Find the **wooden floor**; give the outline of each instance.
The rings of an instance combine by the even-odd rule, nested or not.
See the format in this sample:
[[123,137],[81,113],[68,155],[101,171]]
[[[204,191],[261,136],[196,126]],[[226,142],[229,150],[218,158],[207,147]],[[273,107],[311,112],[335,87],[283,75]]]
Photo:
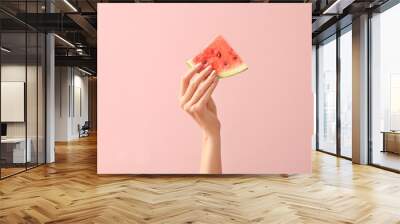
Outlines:
[[380,165],[382,166],[391,168],[396,170],[400,170],[400,154],[397,154],[389,152],[382,152],[379,150],[375,150],[373,156],[373,160],[374,164]]
[[313,174],[305,175],[294,175],[287,177],[276,175],[252,176],[232,176],[218,177],[194,176],[96,176],[96,137],[89,137],[80,141],[57,145],[56,163],[40,167],[0,181],[0,223],[173,223],[323,223],[400,223],[400,175],[368,166],[351,165],[352,162],[317,152],[313,156]]
[[19,168],[3,168],[5,167],[1,168],[1,176],[2,178],[5,177],[21,172],[25,171],[26,169],[25,167],[21,168],[17,167]]

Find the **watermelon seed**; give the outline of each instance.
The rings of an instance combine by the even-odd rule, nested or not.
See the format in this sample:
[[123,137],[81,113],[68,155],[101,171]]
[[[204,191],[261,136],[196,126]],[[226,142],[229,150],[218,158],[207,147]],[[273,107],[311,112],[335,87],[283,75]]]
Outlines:
[[237,60],[237,56],[234,56],[233,59],[236,60]]
[[219,51],[217,54],[217,57],[221,57],[221,53]]

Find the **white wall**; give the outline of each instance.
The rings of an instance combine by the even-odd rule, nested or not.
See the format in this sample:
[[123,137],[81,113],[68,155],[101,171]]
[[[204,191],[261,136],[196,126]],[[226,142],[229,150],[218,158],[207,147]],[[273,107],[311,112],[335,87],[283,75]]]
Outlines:
[[67,141],[69,137],[68,138],[69,128],[68,120],[69,114],[69,96],[68,96],[70,81],[70,71],[68,67],[56,67],[55,70],[55,141]]
[[[76,75],[75,78],[75,85],[81,88],[81,99],[82,111],[80,116],[78,116],[79,120],[78,121],[80,125],[82,125],[87,121],[89,120],[89,111],[88,106],[89,108],[89,101],[88,80],[88,76],[83,76],[84,74],[80,72],[80,75]],[[78,122],[74,125],[77,126]],[[80,133],[76,133],[77,135]]]
[[24,122],[25,120],[24,116],[25,106],[25,82],[6,82],[2,81],[1,84],[1,121],[4,122]]
[[[1,81],[18,81],[25,82],[26,69],[25,65],[11,64],[7,65],[2,65],[1,68]],[[25,137],[25,123],[23,122],[10,122],[12,123],[7,123],[7,137]],[[32,66],[28,66],[28,71],[32,70]],[[32,72],[28,72],[29,75]]]
[[[36,66],[29,66],[25,67],[25,65],[11,64],[1,65],[1,81],[6,82],[15,81],[22,82],[26,83],[25,76],[27,75],[29,86],[36,86],[36,70]],[[28,137],[31,132],[29,127],[32,127],[32,130],[36,130],[36,122],[37,118],[36,113],[31,112],[36,110],[36,88],[27,88],[27,109],[28,115],[27,113],[28,119]],[[7,122],[7,133],[8,137],[25,137],[25,122]],[[34,124],[30,123],[34,121]]]
[[[44,104],[45,94],[44,76],[41,65],[39,67],[28,65],[26,68],[25,64],[3,64],[1,67],[1,81],[4,82],[15,82],[14,81],[26,83],[26,108],[22,108],[27,114],[27,120],[23,122],[7,122],[7,137],[12,138],[19,138],[27,136],[30,140],[31,144],[32,157],[32,161],[36,162],[36,158],[39,158],[39,163],[44,163],[45,137],[45,127]],[[2,110],[6,110],[8,108],[2,108]],[[36,153],[40,155],[37,157]]]
[[55,141],[67,141],[79,138],[78,125],[83,125],[88,119],[88,77],[78,70],[78,69],[70,67],[56,67],[55,102],[55,118],[56,122]]

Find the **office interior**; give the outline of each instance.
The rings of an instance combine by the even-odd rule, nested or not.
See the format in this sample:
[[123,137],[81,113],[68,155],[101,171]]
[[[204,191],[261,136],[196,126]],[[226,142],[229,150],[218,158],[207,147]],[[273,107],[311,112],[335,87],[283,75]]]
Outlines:
[[[399,52],[400,46],[397,41],[400,36],[400,32],[395,28],[400,20],[400,6],[392,1],[370,3],[362,3],[357,1],[351,4],[365,5],[368,9],[366,13],[358,17],[365,21],[357,21],[357,30],[354,29],[354,13],[350,13],[339,18],[336,30],[329,31],[329,28],[313,38],[313,61],[315,82],[314,87],[316,111],[315,146],[316,150],[324,152],[360,163],[360,158],[352,159],[353,155],[358,156],[362,149],[351,146],[354,141],[352,135],[355,130],[352,124],[353,116],[357,117],[364,116],[363,124],[365,145],[363,149],[365,154],[363,163],[398,172],[400,170],[399,119],[399,70],[396,53]],[[359,106],[360,102],[352,102],[360,87],[364,98],[360,100],[365,114],[354,113],[353,106]],[[354,77],[360,68],[354,68],[354,63],[361,63],[365,78]],[[354,85],[352,81],[363,82],[361,86]],[[360,61],[354,58],[360,55],[365,58]],[[354,48],[358,52],[353,52]]]
[[[73,155],[81,150],[86,141],[96,141],[97,123],[97,76],[96,57],[97,3],[154,3],[159,1],[69,0],[1,0],[0,5],[0,38],[1,54],[0,58],[1,104],[0,184],[4,186],[14,178],[23,177],[27,179],[37,170],[57,167],[58,157],[63,158],[63,169],[74,169]],[[329,177],[341,179],[320,187],[327,189],[349,177],[354,181],[375,174],[392,176],[400,174],[400,65],[399,61],[400,43],[400,2],[396,0],[256,0],[252,1],[229,1],[236,3],[260,4],[265,2],[272,3],[312,3],[312,65],[314,113],[313,155],[314,173],[329,171]],[[378,184],[390,184],[389,178],[381,178]],[[345,191],[355,182],[346,182],[346,186],[337,189]],[[380,191],[373,188],[369,198],[382,197],[373,194]],[[329,163],[319,164],[321,158],[330,158]],[[322,176],[312,177],[320,183],[325,181]],[[396,193],[397,185],[385,192]],[[65,157],[71,159],[71,164],[64,165]],[[90,153],[90,158],[97,156],[94,148]],[[389,219],[387,223],[396,223],[397,218]],[[344,217],[345,213],[326,217]],[[90,172],[95,172],[95,164],[91,165]],[[340,165],[348,161],[350,166]],[[390,212],[391,217],[399,217]],[[369,184],[375,186],[372,179]]]
[[[82,29],[68,16],[60,17],[61,12],[72,10],[71,5],[61,1],[13,1],[6,0],[0,2],[0,17],[1,71],[0,75],[1,85],[1,134],[0,157],[0,178],[3,179],[47,163],[55,163],[55,143],[71,141],[87,136],[89,132],[96,133],[96,64],[95,39],[85,36]],[[73,15],[72,18],[78,20],[84,18],[79,15]],[[50,19],[41,16],[50,14],[55,15]]]

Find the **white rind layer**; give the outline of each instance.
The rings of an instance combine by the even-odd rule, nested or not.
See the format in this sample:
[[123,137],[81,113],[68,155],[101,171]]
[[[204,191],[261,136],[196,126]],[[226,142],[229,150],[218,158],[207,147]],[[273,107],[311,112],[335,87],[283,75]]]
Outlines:
[[[221,78],[225,78],[236,75],[248,69],[248,66],[246,64],[242,63],[242,64],[236,67],[229,70],[227,70],[217,75]],[[189,68],[193,68],[195,65],[195,64],[192,59],[191,59],[186,62],[189,67]]]

